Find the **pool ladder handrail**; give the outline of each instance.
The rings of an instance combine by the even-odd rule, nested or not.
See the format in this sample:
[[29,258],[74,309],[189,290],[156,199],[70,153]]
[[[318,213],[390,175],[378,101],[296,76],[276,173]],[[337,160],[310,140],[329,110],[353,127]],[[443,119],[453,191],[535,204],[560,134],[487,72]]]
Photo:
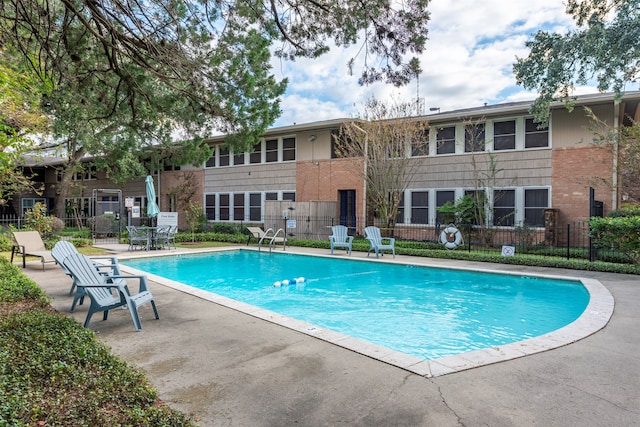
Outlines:
[[[260,252],[263,240],[269,239],[269,249],[271,253],[272,248],[275,243],[282,242],[283,244],[283,250],[286,250],[286,245],[287,241],[285,231],[281,228],[274,232],[273,228],[269,228],[260,239],[258,243],[258,248]],[[282,237],[278,238],[278,237],[282,232]]]

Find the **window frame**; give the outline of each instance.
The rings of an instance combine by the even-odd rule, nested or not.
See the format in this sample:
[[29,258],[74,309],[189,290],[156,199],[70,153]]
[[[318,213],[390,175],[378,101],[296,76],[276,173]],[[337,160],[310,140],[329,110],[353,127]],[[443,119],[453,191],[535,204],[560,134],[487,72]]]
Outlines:
[[[544,227],[544,211],[550,207],[550,188],[541,188],[531,187],[529,188],[524,188],[523,195],[524,214],[523,219],[523,223],[533,227]],[[527,206],[527,196],[529,192],[534,192],[536,191],[542,191],[546,192],[546,197],[545,206]],[[537,214],[541,220],[538,224],[527,220],[530,216],[529,214],[533,211],[539,211]]]
[[[282,161],[285,162],[292,161],[296,161],[297,141],[295,137],[282,137]],[[293,145],[288,148],[288,143]]]
[[218,193],[218,221],[231,221],[231,193]]
[[216,193],[211,193],[209,194],[205,194],[205,214],[207,221],[216,221],[216,208],[217,204],[216,199]]
[[[538,129],[538,124],[534,122],[533,117],[529,117],[524,119],[524,149],[549,148],[549,127],[547,126],[542,129]],[[544,145],[537,138],[544,134]]]
[[467,153],[483,152],[486,151],[486,127],[485,123],[474,123],[472,124],[465,124],[464,129],[465,136],[464,141],[464,152]]
[[[436,133],[436,154],[438,155],[455,154],[456,148],[456,135],[457,133],[455,124],[451,126],[446,126],[438,127]],[[452,130],[453,136],[446,135],[441,138],[441,134],[445,132],[445,130],[448,131]]]
[[[429,218],[430,208],[429,199],[430,195],[428,190],[412,190],[411,193],[411,209],[410,224],[429,224]],[[424,198],[423,200],[425,204],[417,204],[421,200],[416,200],[416,196],[420,196]],[[421,220],[424,218],[424,221]]]
[[[514,227],[517,219],[515,217],[517,209],[517,197],[516,190],[511,188],[493,189],[492,218],[492,222],[493,226]],[[500,202],[505,198],[505,194],[510,194],[512,198],[512,202],[508,205]],[[496,213],[498,211],[502,213],[499,217]],[[501,197],[497,197],[498,193]],[[497,206],[496,203],[500,203]]]
[[254,144],[253,149],[249,156],[249,164],[261,164],[262,162],[262,141],[261,141],[256,144]]
[[[495,151],[516,150],[517,130],[517,124],[516,119],[508,119],[504,120],[497,120],[493,122],[493,150]],[[513,132],[505,133],[498,133],[496,130],[496,126],[501,124],[505,124],[508,123],[513,123]],[[507,141],[509,142],[508,147],[504,147],[505,143],[499,144],[496,142],[500,140]]]
[[429,155],[430,143],[429,145],[430,131],[428,128],[421,132],[421,137],[412,141],[411,142],[411,157],[424,157]]
[[[265,163],[277,163],[279,159],[279,141],[277,138],[265,139]],[[275,143],[275,149],[273,146]]]
[[[437,189],[435,192],[435,218],[436,224],[443,224],[442,219],[442,215],[437,209],[445,204],[450,201],[454,203],[456,202],[456,190]],[[438,195],[443,193],[452,193],[453,197],[449,200],[447,200],[443,203],[440,202]]]

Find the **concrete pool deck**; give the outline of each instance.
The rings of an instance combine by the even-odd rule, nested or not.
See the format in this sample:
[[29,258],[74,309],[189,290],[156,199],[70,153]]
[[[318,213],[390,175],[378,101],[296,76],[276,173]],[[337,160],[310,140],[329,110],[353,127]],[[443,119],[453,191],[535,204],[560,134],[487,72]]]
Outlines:
[[[202,426],[250,426],[315,425],[384,426],[393,425],[426,426],[595,425],[638,425],[640,421],[640,281],[638,276],[465,262],[397,256],[396,261],[441,266],[584,278],[601,282],[615,299],[615,312],[604,328],[592,335],[566,346],[502,362],[438,376],[446,372],[400,368],[309,335],[253,316],[184,292],[180,288],[151,283],[161,320],[155,321],[148,307],[141,308],[142,332],[136,333],[127,310],[113,310],[107,323],[96,315],[90,325],[115,353],[144,370],[164,401],[195,418]],[[71,283],[58,267],[47,266],[45,273],[34,262],[24,271],[46,290],[57,310],[67,313],[71,303],[68,292]],[[72,316],[83,322],[86,315],[86,306],[80,306]],[[325,255],[329,252],[290,247],[287,251],[301,251]],[[351,258],[366,258],[366,254],[355,252]]]

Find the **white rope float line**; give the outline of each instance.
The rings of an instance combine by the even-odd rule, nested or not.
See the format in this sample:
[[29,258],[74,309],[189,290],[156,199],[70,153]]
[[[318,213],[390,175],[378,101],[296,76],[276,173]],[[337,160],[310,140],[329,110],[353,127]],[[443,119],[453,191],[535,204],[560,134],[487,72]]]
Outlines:
[[[337,278],[337,276],[327,276],[327,277],[311,279],[307,279],[303,277],[294,278],[290,279],[286,279],[279,281],[274,282],[273,286],[277,287],[307,283],[322,280],[326,280],[330,279]],[[352,273],[339,276],[340,278],[360,276],[363,275],[376,274],[380,271],[369,271],[367,272]]]

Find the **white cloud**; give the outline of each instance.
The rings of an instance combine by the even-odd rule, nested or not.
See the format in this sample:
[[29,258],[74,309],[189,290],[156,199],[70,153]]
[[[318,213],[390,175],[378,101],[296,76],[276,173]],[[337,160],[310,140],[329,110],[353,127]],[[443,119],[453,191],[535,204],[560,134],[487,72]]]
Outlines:
[[423,71],[418,84],[415,80],[405,87],[398,88],[380,83],[364,87],[357,84],[359,72],[355,67],[353,77],[348,74],[347,63],[360,46],[349,49],[334,49],[329,53],[315,60],[305,59],[292,62],[272,62],[277,77],[290,79],[288,89],[282,100],[283,113],[275,126],[280,126],[354,116],[368,98],[414,100],[418,96],[425,99],[425,107],[439,107],[442,111],[520,100],[532,100],[536,95],[517,86],[511,69],[516,58],[528,55],[524,44],[537,30],[563,32],[572,27],[572,20],[565,12],[565,6],[557,0],[535,0],[526,2],[499,0],[434,0],[430,5],[431,18],[429,28],[429,39],[425,51],[420,57]]

